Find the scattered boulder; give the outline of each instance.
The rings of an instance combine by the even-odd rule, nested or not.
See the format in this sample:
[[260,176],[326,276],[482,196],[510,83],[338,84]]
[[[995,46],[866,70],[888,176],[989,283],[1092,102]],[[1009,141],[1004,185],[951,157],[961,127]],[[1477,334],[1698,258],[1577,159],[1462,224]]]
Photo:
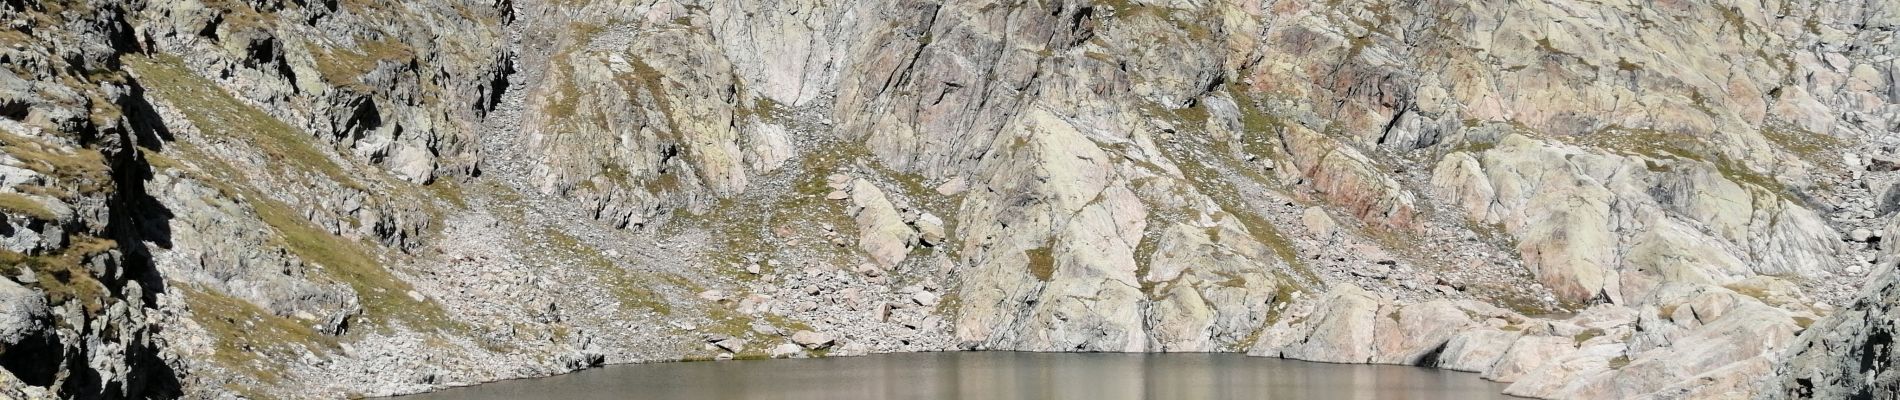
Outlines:
[[1510,331],[1494,328],[1484,328],[1465,331],[1453,336],[1439,356],[1436,367],[1450,370],[1468,372],[1487,372],[1523,334],[1518,331]]
[[1855,242],[1865,243],[1877,238],[1873,231],[1865,228],[1859,228],[1852,230],[1849,234],[1849,239]]
[[44,297],[35,291],[5,279],[0,279],[0,349],[5,349],[46,328],[44,322],[51,312],[44,301]]
[[832,174],[826,177],[828,187],[835,190],[843,190],[848,188],[853,178],[847,175],[841,174]]
[[767,350],[768,356],[772,358],[804,358],[804,348],[797,344],[787,342],[775,346]]
[[920,235],[920,239],[923,244],[931,246],[936,246],[944,244],[946,232],[943,219],[930,213],[922,213],[917,219],[914,224]]
[[832,335],[824,333],[815,332],[807,330],[802,330],[794,333],[791,337],[794,343],[809,349],[822,349],[830,347],[834,342]]
[[1575,344],[1571,337],[1548,336],[1524,336],[1513,342],[1509,349],[1505,351],[1493,365],[1482,373],[1482,378],[1499,382],[1515,382],[1522,375],[1542,367],[1548,362],[1576,350]]
[[1386,312],[1385,318],[1380,318],[1375,330],[1377,339],[1375,343],[1376,354],[1372,362],[1387,364],[1418,365],[1424,363],[1440,351],[1462,329],[1475,324],[1470,314],[1451,300],[1435,300],[1427,302],[1403,306],[1386,306],[1381,309]]
[[747,343],[744,339],[726,336],[718,336],[712,339],[708,342],[717,348],[733,353],[738,353],[743,352]]
[[936,187],[935,191],[941,195],[952,196],[959,194],[966,190],[967,184],[965,180],[961,177],[955,177]]
[[918,305],[928,307],[933,307],[939,302],[940,298],[939,296],[932,292],[926,291],[920,291],[912,295],[911,299]]
[[1872,172],[1888,172],[1900,170],[1900,158],[1896,158],[1891,156],[1881,155],[1876,154],[1867,157],[1866,166],[1866,170]]
[[1900,184],[1889,184],[1880,192],[1880,196],[1876,202],[1875,207],[1876,216],[1885,216],[1900,210]]
[[1270,327],[1250,354],[1335,363],[1367,363],[1374,355],[1375,330],[1380,302],[1362,289],[1349,284],[1336,286],[1324,295],[1318,306],[1299,323],[1287,325],[1278,324]]
[[852,182],[848,193],[852,203],[851,212],[858,226],[860,235],[858,242],[860,248],[867,252],[873,261],[884,267],[894,266],[906,259],[911,245],[915,241],[917,234],[904,220],[894,204],[874,185],[868,180],[859,179]]
[[1336,224],[1332,218],[1327,214],[1325,210],[1319,207],[1308,207],[1302,213],[1301,220],[1310,234],[1319,238],[1328,238],[1332,236],[1336,228]]

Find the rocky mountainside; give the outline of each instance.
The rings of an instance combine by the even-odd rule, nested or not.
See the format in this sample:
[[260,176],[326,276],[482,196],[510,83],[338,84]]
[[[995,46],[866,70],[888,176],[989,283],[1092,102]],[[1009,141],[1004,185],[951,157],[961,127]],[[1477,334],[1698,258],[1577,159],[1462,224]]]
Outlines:
[[0,16],[0,398],[323,398],[399,394],[501,379],[555,374],[607,363],[950,350],[1229,352],[1327,362],[1405,364],[1483,373],[1515,395],[1545,398],[1883,398],[1896,396],[1892,347],[1900,259],[1886,236],[1900,227],[1900,4],[1889,0],[1675,1],[1091,0],[408,0],[4,0]]

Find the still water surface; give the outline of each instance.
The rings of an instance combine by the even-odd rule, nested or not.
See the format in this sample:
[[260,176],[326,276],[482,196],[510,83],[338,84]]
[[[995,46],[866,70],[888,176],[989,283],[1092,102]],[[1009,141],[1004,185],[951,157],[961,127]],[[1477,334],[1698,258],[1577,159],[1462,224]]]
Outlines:
[[982,352],[946,352],[815,359],[668,363],[613,366],[552,377],[492,383],[400,398],[404,400],[571,399],[804,399],[821,400],[892,399],[1031,399],[1111,400],[1128,399],[1285,399],[1348,400],[1503,399],[1503,385],[1481,380],[1476,374],[1448,372],[1416,367],[1330,364],[1250,357],[1233,354],[1102,354]]

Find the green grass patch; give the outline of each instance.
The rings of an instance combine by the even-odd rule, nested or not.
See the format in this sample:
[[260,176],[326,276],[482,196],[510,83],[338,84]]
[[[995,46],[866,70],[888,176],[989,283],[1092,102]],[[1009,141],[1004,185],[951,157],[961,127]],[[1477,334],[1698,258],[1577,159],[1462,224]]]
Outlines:
[[50,143],[0,130],[0,151],[22,162],[23,168],[57,179],[64,186],[60,188],[30,188],[63,199],[72,199],[85,194],[109,193],[114,189],[108,162],[99,151],[91,149],[82,149],[68,152]]
[[1052,255],[1052,250],[1047,247],[1039,247],[1039,248],[1024,250],[1024,254],[1027,260],[1027,267],[1030,273],[1037,279],[1044,282],[1051,281],[1055,270],[1055,261]]
[[582,94],[576,82],[577,78],[570,59],[574,56],[572,48],[582,46],[604,29],[601,25],[575,22],[568,25],[566,29],[570,38],[575,38],[570,47],[565,47],[549,58],[551,69],[555,71],[555,92],[541,111],[553,117],[557,120],[570,118],[576,114],[582,101]]
[[1489,285],[1477,285],[1476,290],[1466,291],[1472,293],[1492,293],[1493,295],[1488,299],[1490,303],[1523,315],[1531,316],[1546,315],[1558,310],[1563,306],[1553,307],[1532,294],[1519,292],[1508,287]]
[[1626,355],[1622,355],[1617,357],[1613,358],[1608,361],[1608,367],[1614,370],[1623,368],[1630,364],[1632,360]]
[[[783,232],[791,232],[798,236],[816,238],[816,228],[823,224],[832,224],[842,236],[852,237],[857,223],[845,211],[845,202],[825,199],[832,190],[827,179],[833,173],[845,172],[839,168],[856,160],[868,160],[873,156],[859,143],[813,143],[808,146],[801,146],[799,154],[785,167],[758,178],[760,182],[779,176],[789,177],[790,187],[757,187],[741,197],[721,200],[710,210],[702,214],[683,216],[674,225],[701,227],[713,233],[719,242],[721,251],[704,253],[711,265],[721,268],[749,262],[748,256],[768,257],[781,251],[789,251]],[[808,247],[821,257],[818,261],[839,265],[854,265],[856,261],[847,251],[840,251],[828,243],[821,242]]]
[[1598,328],[1589,328],[1572,336],[1575,343],[1581,344],[1588,340],[1598,337],[1604,336],[1608,333],[1603,330]]
[[1643,69],[1641,65],[1631,62],[1625,58],[1618,57],[1617,68],[1619,71],[1632,72],[1640,71]]
[[1537,49],[1542,52],[1555,55],[1569,55],[1570,53],[1564,51],[1556,48],[1552,45],[1548,38],[1540,38],[1536,40]]
[[[1230,98],[1234,101],[1240,115],[1240,121],[1246,133],[1262,133],[1258,135],[1245,135],[1265,138],[1272,137],[1263,133],[1272,133],[1282,128],[1287,124],[1284,120],[1270,111],[1265,102],[1260,96],[1246,91],[1235,85],[1229,85],[1227,90]],[[1257,149],[1258,153],[1250,150],[1249,154],[1262,155],[1271,153],[1271,149]],[[1262,140],[1260,142],[1265,143],[1270,141]]]
[[316,68],[323,79],[338,85],[366,93],[376,89],[363,82],[361,78],[374,70],[383,63],[404,64],[415,58],[414,51],[401,42],[388,38],[375,40],[357,40],[357,46],[349,48],[335,47],[313,43],[308,45],[315,60]]
[[[1284,261],[1293,272],[1315,283],[1322,282],[1306,264],[1291,241],[1270,222],[1260,215],[1246,211],[1254,209],[1243,202],[1238,188],[1224,178],[1218,169],[1208,163],[1221,163],[1236,174],[1262,186],[1273,187],[1274,180],[1251,168],[1232,165],[1238,161],[1226,159],[1200,159],[1180,145],[1168,144],[1160,146],[1164,156],[1173,161],[1180,169],[1190,185],[1213,200],[1227,214],[1237,219],[1254,240],[1266,246]],[[1277,158],[1276,142],[1264,136],[1270,132],[1277,132],[1284,122],[1268,112],[1256,98],[1240,93],[1234,93],[1248,131],[1242,134],[1245,142],[1239,150],[1255,157]],[[1202,143],[1189,143],[1185,147],[1212,148]],[[1159,115],[1180,119],[1179,114],[1163,113]]]
[[1263,326],[1269,326],[1278,322],[1283,315],[1284,310],[1288,308],[1296,300],[1295,295],[1301,292],[1300,288],[1292,284],[1290,279],[1285,279],[1283,277],[1275,282],[1275,290],[1271,304],[1279,305],[1270,309],[1263,322]]
[[211,361],[230,370],[252,377],[271,386],[285,381],[284,360],[299,358],[304,352],[324,353],[335,350],[338,346],[335,339],[321,334],[309,326],[296,320],[275,315],[247,301],[188,284],[176,284],[172,289],[183,295],[191,311],[191,318],[209,333],[213,342],[214,353]]
[[[1193,186],[1215,201],[1226,214],[1237,219],[1254,240],[1266,246],[1298,273],[1303,274],[1313,282],[1320,282],[1317,276],[1312,273],[1294,245],[1279,229],[1264,217],[1245,211],[1252,209],[1241,204],[1239,192],[1220,177],[1212,168],[1196,159],[1172,157]],[[1164,153],[1172,153],[1167,147],[1163,145]]]
[[364,190],[363,186],[328,156],[311,143],[311,137],[227,93],[213,82],[192,73],[176,56],[163,55],[156,57],[128,56],[121,59],[154,94],[180,111],[210,140],[243,142],[255,147],[277,164],[321,174],[347,187]]
[[460,185],[451,180],[445,179],[438,179],[422,187],[431,197],[443,200],[458,208],[467,208],[468,204],[467,200],[462,191]]
[[274,245],[280,246],[304,262],[314,264],[320,277],[348,285],[357,295],[370,322],[358,325],[387,330],[391,322],[402,321],[412,329],[425,332],[461,331],[464,326],[450,318],[438,304],[426,300],[416,300],[407,294],[413,288],[386,268],[375,256],[376,245],[339,236],[319,227],[294,208],[242,183],[241,177],[232,166],[219,159],[206,155],[182,141],[168,151],[194,161],[194,165],[211,171],[187,171],[195,180],[218,190],[222,196],[244,200],[260,220],[277,233],[271,238]]
[[550,245],[577,260],[579,264],[585,267],[606,285],[606,289],[618,298],[622,311],[647,310],[664,315],[672,314],[674,310],[669,299],[652,289],[655,283],[637,276],[608,259],[597,249],[561,231],[552,228],[543,230],[541,235]]
[[269,29],[273,27],[278,19],[275,13],[266,13],[252,7],[250,2],[242,0],[207,0],[203,1],[204,7],[226,11],[221,16],[223,23],[222,30],[225,36],[236,31],[254,29]]
[[34,219],[48,221],[56,220],[58,216],[39,202],[25,195],[14,193],[0,193],[0,211],[10,214],[23,215]]
[[1830,153],[1849,148],[1849,144],[1838,138],[1828,135],[1808,131],[1790,124],[1780,123],[1769,123],[1760,132],[1765,139],[1783,150],[1802,158],[1811,162],[1832,162],[1833,158],[1829,157]]
[[[75,236],[68,247],[55,254],[31,256],[0,249],[0,264],[12,266],[25,265],[38,281],[29,285],[43,289],[53,306],[75,301],[79,303],[88,315],[100,315],[111,293],[105,285],[92,276],[84,264],[95,256],[114,249],[117,245],[115,241],[87,236]],[[4,271],[10,275],[16,271]],[[83,321],[70,321],[76,324]]]
[[387,327],[386,322],[401,321],[413,329],[428,332],[457,331],[463,327],[455,321],[437,304],[426,300],[416,300],[407,294],[411,289],[407,282],[397,277],[373,257],[369,245],[329,233],[311,223],[286,205],[259,194],[252,194],[250,203],[260,219],[277,231],[280,244],[304,261],[317,264],[327,276],[350,286],[357,294],[368,316],[372,316],[371,326]]
[[[1675,159],[1700,163],[1712,167],[1726,179],[1744,187],[1762,190],[1799,203],[1786,185],[1770,176],[1757,172],[1740,161],[1718,154],[1707,140],[1688,134],[1667,132],[1653,129],[1640,129],[1612,126],[1590,134],[1568,137],[1568,142],[1628,154],[1638,155],[1653,159]],[[1652,163],[1649,168],[1653,172],[1662,172],[1666,167]]]

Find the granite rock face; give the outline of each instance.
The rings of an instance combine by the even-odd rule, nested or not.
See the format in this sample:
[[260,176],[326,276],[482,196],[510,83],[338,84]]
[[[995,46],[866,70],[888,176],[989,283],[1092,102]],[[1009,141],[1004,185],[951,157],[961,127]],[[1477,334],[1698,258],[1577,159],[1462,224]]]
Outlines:
[[[1892,334],[1895,322],[1896,280],[1894,273],[1895,249],[1900,247],[1888,244],[1882,246],[1880,270],[1854,300],[1828,317],[1813,324],[1790,344],[1774,366],[1774,379],[1758,382],[1759,398],[1772,399],[1823,398],[1877,398],[1900,392],[1896,379],[1887,367],[1897,361],[1892,351]],[[1896,225],[1889,223],[1886,229],[1893,229]]]
[[1890,322],[1894,184],[1900,180],[1900,7],[1887,0],[1706,1],[1681,3],[1394,1],[585,0],[415,1],[141,0],[0,5],[0,358],[0,397],[295,398],[386,395],[627,362],[953,350],[1228,352],[1329,362],[1419,365],[1480,373],[1522,396],[1553,398],[1891,397],[1881,326]]
[[1785,364],[1774,365],[1776,380],[1766,382],[1760,398],[1874,398],[1900,391],[1892,374],[1886,367],[1896,361],[1890,350],[1894,316],[1891,312],[1893,289],[1891,274],[1883,274],[1862,297],[1830,317],[1812,326],[1791,344],[1785,355]]

